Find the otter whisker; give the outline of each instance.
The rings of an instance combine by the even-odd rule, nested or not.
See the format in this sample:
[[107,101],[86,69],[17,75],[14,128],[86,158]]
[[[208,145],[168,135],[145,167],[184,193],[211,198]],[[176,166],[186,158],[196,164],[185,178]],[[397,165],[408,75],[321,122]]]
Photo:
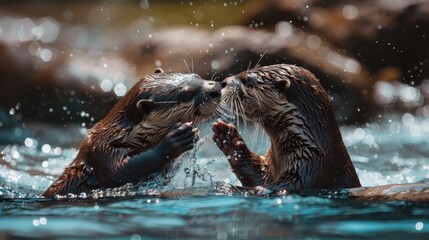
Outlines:
[[194,109],[190,114],[192,115],[196,113],[198,109],[199,111],[202,107],[202,105],[197,106],[199,107],[194,108]]
[[229,122],[235,118],[234,114],[231,110],[231,109],[227,104],[226,102],[221,102],[220,107],[219,106],[218,110],[222,117],[226,117],[227,122]]
[[239,98],[237,98],[238,106],[240,110],[238,111],[240,111],[240,115],[243,119],[244,127],[246,128],[247,126],[247,122],[246,124],[247,118],[245,113],[245,109],[241,99]]
[[239,124],[238,120],[240,115],[240,109],[238,104],[237,101],[239,101],[239,98],[237,94],[237,89],[235,88],[233,88],[233,95],[232,93],[229,100],[230,104],[230,108],[234,116],[234,124],[238,125]]
[[234,123],[237,127],[238,128],[239,128],[239,124],[240,110],[241,112],[239,105],[239,100],[238,98],[234,98],[234,102],[233,100],[234,105],[234,109],[236,118]]
[[248,67],[247,66],[247,71],[250,70],[251,65],[252,61],[250,61]]
[[191,61],[191,65],[192,73],[196,73],[194,71],[193,60],[192,58]]
[[259,123],[262,121],[261,116],[257,116],[256,119],[257,119],[252,125],[251,144],[250,143],[251,150],[252,148],[254,152],[260,152],[261,150],[262,144],[261,139],[262,131],[262,127]]
[[179,102],[177,101],[159,101],[155,102],[152,103],[156,104],[171,104]]
[[188,71],[188,73],[191,73],[190,69],[185,59],[183,59],[185,65]]
[[225,103],[220,103],[216,109],[217,112],[225,114],[228,114],[229,110],[224,104]]
[[258,67],[260,62],[263,58],[264,57],[268,50],[267,48],[263,54],[262,54],[260,58],[256,64],[254,68],[257,68]]
[[214,72],[214,74],[212,76],[210,80],[213,81],[215,81],[216,80],[215,76],[217,73],[218,72]]
[[261,103],[262,99],[259,93],[257,93],[259,92],[254,89],[256,88],[252,88],[254,94],[256,98],[257,102],[260,108],[261,107],[262,107]]
[[237,98],[238,105],[240,113],[240,117],[241,116],[245,119],[246,119],[245,114],[245,109],[243,104],[240,98]]
[[178,106],[179,105],[175,106],[175,108],[173,108],[173,109],[170,113],[167,118],[167,120],[169,120],[173,113],[177,110]]

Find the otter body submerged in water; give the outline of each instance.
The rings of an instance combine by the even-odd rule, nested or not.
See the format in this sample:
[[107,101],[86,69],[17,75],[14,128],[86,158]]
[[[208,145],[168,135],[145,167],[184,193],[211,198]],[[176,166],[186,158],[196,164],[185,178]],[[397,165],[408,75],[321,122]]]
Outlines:
[[325,188],[345,188],[360,187],[360,182],[345,146],[335,117],[329,96],[323,88],[316,77],[307,70],[293,65],[280,64],[251,69],[226,79],[222,83],[222,105],[233,106],[236,113],[244,118],[260,124],[270,138],[271,146],[266,156],[260,156],[250,151],[239,134],[235,126],[220,121],[213,124],[213,138],[220,150],[226,155],[235,174],[245,187],[263,186],[271,191]]
[[127,183],[136,183],[145,178],[162,171],[178,156],[193,147],[194,139],[197,129],[192,127],[192,123],[197,123],[212,117],[219,101],[221,88],[220,84],[212,81],[205,81],[195,74],[164,73],[161,69],[157,69],[154,74],[146,76],[138,81],[101,121],[95,124],[83,142],[75,159],[65,170],[63,174],[42,195],[48,197],[58,194],[63,195],[70,193],[76,194],[100,188],[108,188],[121,186]]

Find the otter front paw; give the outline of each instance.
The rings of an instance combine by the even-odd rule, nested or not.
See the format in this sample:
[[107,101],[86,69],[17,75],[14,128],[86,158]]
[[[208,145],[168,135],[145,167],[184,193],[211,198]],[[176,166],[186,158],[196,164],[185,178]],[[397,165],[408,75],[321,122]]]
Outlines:
[[235,166],[240,163],[242,159],[250,159],[252,152],[248,148],[243,139],[238,132],[237,128],[231,124],[227,124],[222,121],[218,121],[212,125],[212,129],[214,133],[212,138],[218,147],[227,157],[231,165]]
[[160,145],[163,151],[167,152],[167,159],[173,159],[177,157],[183,153],[193,148],[194,146],[194,142],[198,129],[193,127],[192,121],[187,123],[177,123],[172,126],[166,136],[161,140]]

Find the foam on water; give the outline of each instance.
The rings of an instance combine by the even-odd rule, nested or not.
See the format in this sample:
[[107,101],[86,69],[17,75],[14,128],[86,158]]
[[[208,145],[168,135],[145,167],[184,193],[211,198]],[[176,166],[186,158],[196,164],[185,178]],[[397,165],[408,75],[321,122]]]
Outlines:
[[[409,183],[416,182],[429,178],[429,163],[426,158],[429,154],[429,130],[426,119],[413,118],[411,122],[405,115],[401,118],[391,119],[383,123],[374,123],[364,126],[342,127],[343,138],[354,163],[363,186],[374,186],[395,183]],[[34,139],[26,138],[21,144],[7,145],[2,147],[0,165],[0,181],[1,187],[18,192],[22,196],[34,196],[41,193],[57,178],[76,155],[78,150],[74,147],[57,146],[52,142],[47,142],[44,138]],[[169,187],[178,188],[188,188],[194,186],[213,186],[214,181],[222,181],[237,185],[241,184],[230,170],[227,159],[222,154],[211,140],[210,125],[206,123],[199,126],[201,139],[196,143],[196,148],[185,154],[176,161],[176,171],[170,176],[172,180]],[[257,134],[261,141],[254,141],[254,132],[260,130],[251,125],[246,125],[243,136],[247,142],[253,142],[250,147],[261,154],[266,151],[269,143],[268,139],[262,133]],[[416,125],[420,127],[419,134],[415,134]],[[75,138],[81,138],[81,134],[76,134]]]

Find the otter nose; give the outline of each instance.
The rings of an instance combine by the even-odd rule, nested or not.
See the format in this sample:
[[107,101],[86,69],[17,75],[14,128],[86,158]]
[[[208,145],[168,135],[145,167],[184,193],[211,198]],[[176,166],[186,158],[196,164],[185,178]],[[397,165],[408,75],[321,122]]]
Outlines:
[[216,99],[220,98],[221,94],[221,90],[222,90],[221,84],[214,82],[213,83],[209,83],[210,88],[207,90],[207,94],[210,98],[215,99]]
[[229,77],[225,79],[224,79],[221,84],[222,88],[225,88],[227,86],[238,86],[240,85],[240,81],[239,80],[234,78],[235,77]]

